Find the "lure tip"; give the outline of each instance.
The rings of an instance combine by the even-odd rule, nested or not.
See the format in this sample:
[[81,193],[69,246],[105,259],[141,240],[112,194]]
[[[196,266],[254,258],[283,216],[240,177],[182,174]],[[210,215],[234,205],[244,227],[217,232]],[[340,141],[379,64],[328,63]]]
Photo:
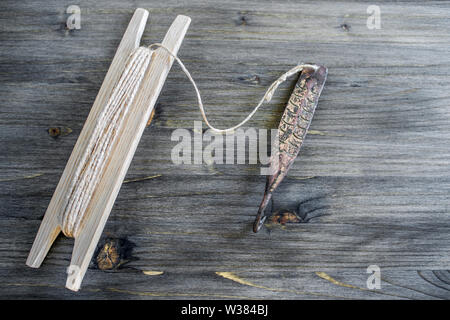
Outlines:
[[264,224],[265,220],[266,220],[266,216],[262,216],[262,212],[258,212],[258,214],[253,224],[253,232],[256,233],[261,229]]

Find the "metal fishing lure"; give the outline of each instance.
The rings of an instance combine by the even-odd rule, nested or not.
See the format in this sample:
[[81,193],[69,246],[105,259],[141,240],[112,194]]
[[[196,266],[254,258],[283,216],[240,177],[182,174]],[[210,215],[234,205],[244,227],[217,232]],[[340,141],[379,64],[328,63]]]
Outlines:
[[253,227],[255,233],[259,231],[264,223],[266,217],[264,213],[274,191],[283,180],[293,163],[299,152],[305,138],[314,114],[318,101],[326,80],[328,72],[327,67],[316,65],[313,65],[304,67],[288,102],[278,128],[279,149],[271,156],[270,162],[272,174],[267,176],[265,191]]

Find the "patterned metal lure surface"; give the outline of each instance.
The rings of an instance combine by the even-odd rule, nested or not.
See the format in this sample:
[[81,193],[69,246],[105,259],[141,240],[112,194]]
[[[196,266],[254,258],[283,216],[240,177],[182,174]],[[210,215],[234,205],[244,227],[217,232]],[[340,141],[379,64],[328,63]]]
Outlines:
[[253,232],[258,232],[264,223],[266,218],[264,211],[272,197],[274,191],[284,178],[292,165],[299,152],[305,138],[314,114],[318,101],[326,80],[328,72],[327,68],[323,66],[312,66],[303,68],[298,81],[291,95],[282,117],[278,128],[279,144],[279,148],[271,157],[270,163],[273,174],[267,176],[265,191],[264,196],[259,208],[253,227]]

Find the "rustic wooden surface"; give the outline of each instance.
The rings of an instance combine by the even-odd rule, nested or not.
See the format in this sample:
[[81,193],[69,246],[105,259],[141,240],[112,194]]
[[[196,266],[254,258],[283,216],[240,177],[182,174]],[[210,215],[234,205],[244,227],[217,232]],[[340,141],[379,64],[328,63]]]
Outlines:
[[[449,149],[450,127],[449,96],[450,2],[377,2],[381,9],[381,30],[369,30],[366,25],[368,2],[308,2],[142,1],[12,1],[0,1],[0,298],[129,299],[201,298],[376,299],[450,299],[450,198]],[[193,128],[193,120],[200,120],[192,87],[177,66],[172,69],[162,92],[152,124],[145,131],[80,291],[75,293],[63,288],[74,240],[62,237],[58,238],[40,269],[26,268],[25,261],[42,218],[128,22],[137,6],[151,11],[143,39],[147,44],[161,40],[177,13],[190,16],[193,20],[179,54],[200,86],[212,123],[223,128],[237,123],[257,103],[267,87],[279,75],[300,61],[324,64],[330,72],[301,155],[274,196],[274,209],[298,209],[307,222],[273,225],[254,235],[250,228],[263,193],[265,177],[259,175],[259,164],[177,166],[171,162],[170,151],[176,143],[170,140],[174,128]],[[248,125],[263,128],[276,128],[295,78],[283,85],[271,104],[263,108]],[[66,8],[73,3],[81,7],[81,30],[66,30]],[[374,264],[381,267],[381,290],[366,289],[367,267]]]

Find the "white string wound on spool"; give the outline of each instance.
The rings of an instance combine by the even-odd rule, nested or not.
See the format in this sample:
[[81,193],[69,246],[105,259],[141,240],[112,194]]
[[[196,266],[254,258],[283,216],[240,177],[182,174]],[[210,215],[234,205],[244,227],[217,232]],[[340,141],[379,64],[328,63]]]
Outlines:
[[108,102],[96,120],[96,124],[90,137],[88,142],[88,146],[79,160],[80,164],[73,177],[66,199],[66,203],[61,218],[61,222],[62,230],[66,236],[70,236],[74,237],[78,232],[83,220],[86,209],[89,204],[98,182],[102,175],[109,155],[122,125],[126,114],[139,88],[152,56],[152,51],[144,47],[139,47],[131,53],[128,59],[124,70],[119,80],[115,86]]

